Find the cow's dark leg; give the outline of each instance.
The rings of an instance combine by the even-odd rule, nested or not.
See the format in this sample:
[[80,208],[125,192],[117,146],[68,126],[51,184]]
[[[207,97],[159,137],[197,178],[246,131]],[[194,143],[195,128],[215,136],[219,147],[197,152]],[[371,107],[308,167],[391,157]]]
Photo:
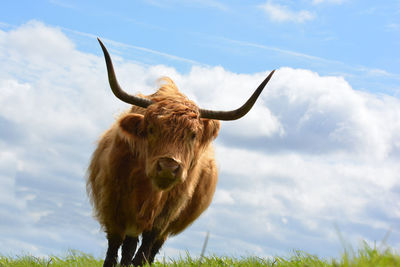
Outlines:
[[158,234],[158,231],[153,230],[151,231],[143,232],[142,235],[142,243],[133,260],[133,265],[136,266],[140,266],[146,263],[146,262],[151,263],[149,258],[150,256],[151,250],[156,239]]
[[121,266],[127,266],[131,264],[132,262],[133,255],[134,255],[136,250],[138,241],[138,237],[136,237],[126,236],[126,237],[122,245],[122,254],[121,263],[120,261]]
[[108,242],[108,248],[104,262],[103,267],[112,267],[117,265],[118,250],[122,243],[122,237],[118,235],[109,235],[107,236]]
[[155,257],[165,242],[166,240],[166,238],[161,238],[163,239],[158,239],[153,245],[151,249],[150,254],[148,258],[149,263],[152,263],[154,261]]

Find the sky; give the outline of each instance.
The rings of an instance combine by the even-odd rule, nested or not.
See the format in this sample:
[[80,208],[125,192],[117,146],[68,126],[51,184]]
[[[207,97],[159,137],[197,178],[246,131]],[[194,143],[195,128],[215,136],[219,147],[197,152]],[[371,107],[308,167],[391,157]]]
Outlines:
[[400,251],[400,67],[400,1],[322,0],[270,0],[238,1],[202,0],[79,1],[59,0],[18,1],[4,0],[0,12],[0,253],[7,255],[31,254],[36,256],[61,255],[72,248],[102,258],[106,250],[106,238],[95,219],[85,189],[86,170],[98,138],[128,106],[115,98],[108,87],[104,60],[96,38],[101,37],[111,53],[120,83],[129,92],[150,94],[157,90],[157,78],[170,76],[183,93],[203,108],[229,110],[240,106],[273,68],[277,70],[252,110],[240,121],[222,122],[219,137],[214,141],[219,172],[219,181],[213,202],[207,211],[183,233],[168,240],[159,255],[168,258],[186,254],[199,255],[207,232],[211,233],[205,255],[252,256],[285,256],[298,249],[323,257],[336,257],[345,249],[356,249],[364,243]]

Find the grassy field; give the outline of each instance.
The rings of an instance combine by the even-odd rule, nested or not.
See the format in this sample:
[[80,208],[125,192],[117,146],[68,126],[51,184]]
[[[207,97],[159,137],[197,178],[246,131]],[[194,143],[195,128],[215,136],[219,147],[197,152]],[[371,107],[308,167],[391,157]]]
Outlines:
[[[246,257],[242,258],[222,257],[210,256],[202,258],[201,260],[192,258],[188,255],[179,259],[172,259],[155,262],[152,266],[191,266],[195,267],[202,266],[224,266],[228,267],[233,266],[286,266],[375,266],[379,267],[394,266],[400,266],[400,254],[390,249],[382,250],[366,246],[357,252],[345,253],[339,258],[335,259],[323,259],[303,252],[297,251],[288,256],[277,256],[265,259],[257,257]],[[39,258],[32,256],[20,256],[10,257],[0,256],[0,266],[77,266],[102,266],[102,260],[80,252],[72,251],[65,256],[61,257],[52,256],[44,258]]]

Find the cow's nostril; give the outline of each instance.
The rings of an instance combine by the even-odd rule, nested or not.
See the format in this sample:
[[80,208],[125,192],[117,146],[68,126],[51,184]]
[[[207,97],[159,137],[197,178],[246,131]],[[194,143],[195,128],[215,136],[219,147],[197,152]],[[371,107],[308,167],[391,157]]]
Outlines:
[[164,171],[169,171],[175,174],[177,173],[180,167],[180,164],[175,160],[171,158],[162,158],[158,160],[157,165],[157,171],[161,171],[166,170]]
[[179,165],[173,165],[175,166],[170,166],[169,168],[170,170],[175,172],[179,167]]
[[180,168],[180,165],[177,165],[172,171],[174,174],[175,176],[177,174]]
[[159,161],[157,163],[157,172],[159,172],[163,169],[162,168]]

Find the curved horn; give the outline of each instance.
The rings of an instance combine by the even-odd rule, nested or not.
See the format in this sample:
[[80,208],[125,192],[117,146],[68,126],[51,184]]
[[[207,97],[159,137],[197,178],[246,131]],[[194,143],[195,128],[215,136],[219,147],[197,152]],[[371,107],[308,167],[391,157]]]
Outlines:
[[259,86],[255,91],[251,97],[246,101],[246,103],[239,108],[235,110],[229,111],[216,111],[210,110],[200,109],[200,117],[203,118],[219,120],[236,120],[242,117],[247,114],[254,104],[262,91],[271,78],[275,71],[274,69],[267,77]]
[[131,95],[122,90],[119,84],[118,83],[114,70],[111,58],[106,48],[102,42],[99,38],[97,38],[98,42],[99,42],[104,54],[105,59],[107,68],[109,83],[112,91],[116,97],[125,102],[134,105],[141,107],[146,108],[151,104],[153,103],[151,100]]

